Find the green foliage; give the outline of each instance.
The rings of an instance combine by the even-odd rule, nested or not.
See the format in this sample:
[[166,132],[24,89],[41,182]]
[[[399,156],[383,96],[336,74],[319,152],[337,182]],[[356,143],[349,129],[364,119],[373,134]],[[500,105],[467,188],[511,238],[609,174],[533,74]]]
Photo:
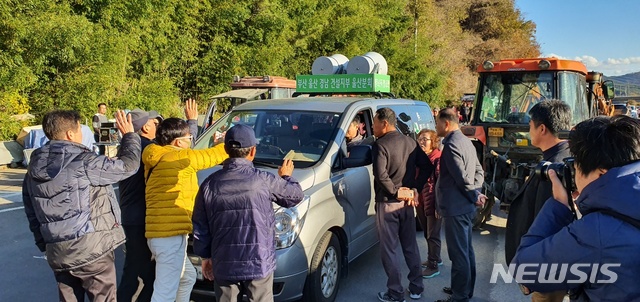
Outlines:
[[298,74],[309,73],[313,60],[319,56],[339,53],[351,57],[375,50],[386,57],[392,79],[392,90],[398,97],[418,99],[441,106],[448,100],[456,99],[463,93],[475,90],[475,66],[486,59],[539,55],[538,45],[533,37],[536,25],[523,19],[511,0],[344,0],[340,1],[320,0],[248,0],[226,1],[202,0],[20,0],[10,0],[0,3],[0,94],[6,99],[23,99],[38,122],[47,111],[56,108],[76,109],[88,120],[94,114],[98,103],[107,102],[111,117],[115,109],[155,109],[165,116],[182,116],[182,100],[195,97],[204,112],[210,96],[228,90],[232,75],[279,75],[293,78]]
[[19,119],[14,116],[28,113],[30,109],[26,98],[15,92],[0,93],[0,126],[0,141],[11,140],[15,139],[15,138],[20,131],[22,127],[27,126],[31,121],[28,119]]

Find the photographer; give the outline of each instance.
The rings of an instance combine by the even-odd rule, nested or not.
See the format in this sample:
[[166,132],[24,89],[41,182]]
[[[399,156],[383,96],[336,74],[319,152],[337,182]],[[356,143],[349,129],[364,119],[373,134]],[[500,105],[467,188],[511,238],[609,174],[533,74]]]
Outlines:
[[[557,163],[570,156],[568,141],[559,139],[559,132],[563,130],[569,130],[571,121],[571,108],[564,102],[557,100],[551,100],[538,103],[530,109],[529,133],[532,145],[541,149],[543,153],[543,160]],[[552,195],[551,182],[543,181],[540,176],[532,174],[527,180],[518,194],[513,200],[509,209],[505,239],[505,253],[507,265],[511,262],[522,237],[526,233],[544,204]],[[538,301],[561,302],[567,291],[558,291],[549,293],[534,292],[532,296],[532,301]]]
[[[601,301],[637,301],[640,297],[640,258],[636,255],[640,248],[640,209],[637,198],[640,192],[640,121],[626,116],[605,117],[601,116],[580,122],[569,136],[570,152],[574,156],[575,180],[575,195],[580,195],[574,203],[582,216],[579,220],[574,220],[569,197],[554,169],[548,169],[548,176],[553,184],[553,198],[545,204],[526,235],[522,239],[520,246],[513,260],[517,270],[524,270],[527,282],[522,282],[530,289],[543,292],[571,289],[573,299]],[[571,169],[568,165],[563,171],[563,180],[572,175],[565,172]],[[550,269],[551,264],[557,264],[556,270]],[[560,265],[568,266],[566,270],[561,269]]]

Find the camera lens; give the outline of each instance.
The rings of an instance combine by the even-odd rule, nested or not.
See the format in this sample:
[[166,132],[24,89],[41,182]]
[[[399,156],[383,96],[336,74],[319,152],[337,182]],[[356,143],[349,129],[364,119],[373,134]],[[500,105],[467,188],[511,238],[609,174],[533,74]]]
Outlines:
[[548,174],[549,170],[554,170],[559,179],[562,180],[564,175],[564,163],[554,163],[547,161],[542,161],[536,166],[535,171],[536,175],[537,175],[543,180],[547,181],[549,180],[549,176]]

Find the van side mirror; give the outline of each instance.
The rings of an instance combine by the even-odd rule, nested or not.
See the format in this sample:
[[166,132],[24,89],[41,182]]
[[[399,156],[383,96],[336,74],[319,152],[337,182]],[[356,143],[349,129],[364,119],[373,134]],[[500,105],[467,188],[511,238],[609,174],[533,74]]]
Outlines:
[[344,158],[343,163],[343,168],[348,168],[364,166],[368,165],[372,163],[372,153],[370,145],[355,145],[350,148],[349,155],[348,157]]
[[613,81],[609,80],[605,81],[604,81],[602,85],[603,92],[605,99],[610,100],[614,98],[615,96],[615,92],[614,85]]

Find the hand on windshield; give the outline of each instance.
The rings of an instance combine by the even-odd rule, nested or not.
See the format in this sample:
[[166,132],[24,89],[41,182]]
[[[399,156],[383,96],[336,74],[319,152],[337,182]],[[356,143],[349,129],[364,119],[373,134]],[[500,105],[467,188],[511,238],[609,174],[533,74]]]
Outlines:
[[226,131],[223,132],[215,131],[216,132],[212,135],[214,136],[213,139],[214,145],[219,144],[217,143],[222,143],[224,142],[224,138],[226,133]]
[[293,171],[294,167],[293,161],[290,159],[285,159],[283,162],[282,166],[279,167],[278,172],[279,176],[283,177],[286,176],[291,176]]

